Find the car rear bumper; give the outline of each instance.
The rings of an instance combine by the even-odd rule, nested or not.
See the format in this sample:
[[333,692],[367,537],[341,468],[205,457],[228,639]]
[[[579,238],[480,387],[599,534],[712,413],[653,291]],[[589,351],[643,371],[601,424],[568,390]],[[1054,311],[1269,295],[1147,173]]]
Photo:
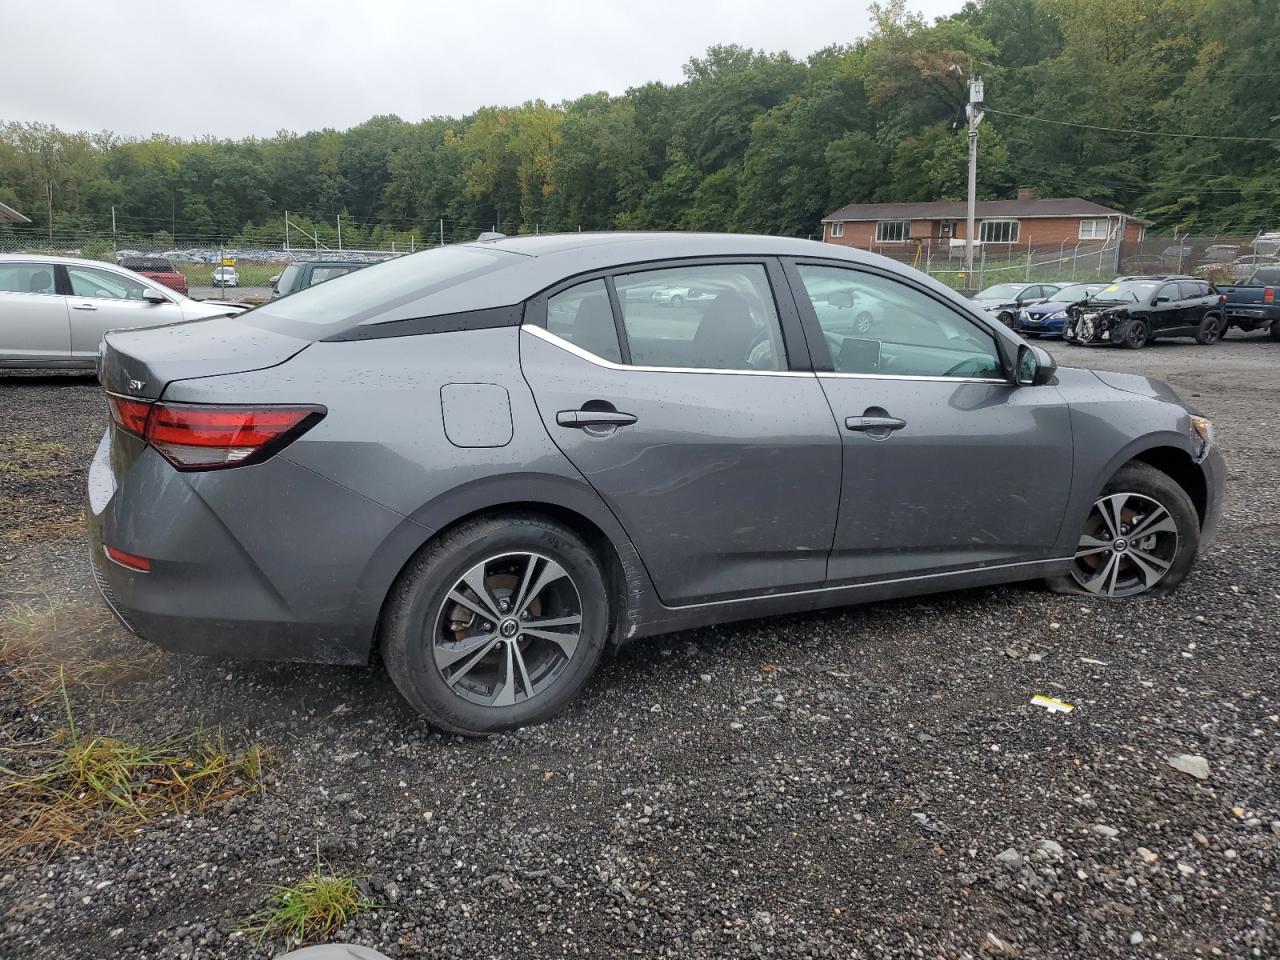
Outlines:
[[[110,430],[97,449],[89,472],[88,509],[91,562],[100,592],[122,622],[138,636],[172,652],[219,657],[353,664],[367,663],[381,602],[398,566],[369,576],[380,547],[397,528],[410,521],[279,456],[259,465],[205,473],[180,474],[149,447],[116,476]],[[105,545],[150,561],[150,572],[135,571],[107,557]]]

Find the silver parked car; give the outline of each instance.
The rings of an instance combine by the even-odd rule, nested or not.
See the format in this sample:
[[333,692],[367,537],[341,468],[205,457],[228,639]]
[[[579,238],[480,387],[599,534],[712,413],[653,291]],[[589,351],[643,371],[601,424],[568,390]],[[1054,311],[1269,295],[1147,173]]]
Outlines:
[[15,254],[0,256],[0,367],[93,367],[103,335],[109,329],[159,325],[226,315],[244,309],[233,304],[197,302],[158,282],[112,264],[71,258]]
[[[1179,585],[1218,524],[1224,468],[1207,421],[1185,406],[1166,384],[1142,377],[1065,368],[941,284],[894,261],[850,248],[793,239],[693,234],[570,234],[458,244],[389,261],[227,319],[107,335],[101,373],[114,419],[90,466],[88,494],[93,564],[103,595],[133,631],[171,650],[212,655],[364,664],[377,648],[405,697],[441,728],[473,734],[546,720],[577,695],[606,648],[649,635],[751,617],[1036,578],[1060,588],[1112,599],[1165,593]],[[630,290],[692,288],[709,295],[676,311]],[[872,302],[879,321],[869,335],[848,324],[849,304]]]

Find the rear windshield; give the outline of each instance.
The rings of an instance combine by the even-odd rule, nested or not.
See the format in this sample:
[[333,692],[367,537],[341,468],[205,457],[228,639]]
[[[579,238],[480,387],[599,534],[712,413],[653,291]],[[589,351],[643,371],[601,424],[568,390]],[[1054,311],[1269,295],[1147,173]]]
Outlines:
[[[321,283],[273,300],[240,316],[246,322],[292,336],[316,340],[344,332],[366,321],[373,320],[455,284],[499,269],[519,256],[507,252],[468,245],[458,245],[419,252],[368,266],[344,277],[340,283]],[[424,304],[422,316],[433,315]],[[405,311],[398,311],[396,318],[401,318]]]
[[1280,284],[1280,268],[1274,268],[1271,267],[1259,269],[1256,271],[1250,281],[1255,284]]

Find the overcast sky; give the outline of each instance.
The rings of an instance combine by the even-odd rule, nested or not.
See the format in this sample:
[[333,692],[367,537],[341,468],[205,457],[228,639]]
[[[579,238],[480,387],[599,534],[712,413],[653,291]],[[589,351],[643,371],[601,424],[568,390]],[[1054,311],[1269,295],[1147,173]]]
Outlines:
[[[10,1],[3,3],[3,50],[0,54],[0,119],[49,122],[70,130],[111,130],[121,134],[237,137],[333,127],[344,130],[377,114],[393,113],[412,121],[435,115],[462,115],[484,105],[508,105],[539,98],[554,102],[601,89],[616,94],[648,80],[679,81],[682,64],[714,43],[734,43],[802,56],[833,43],[847,43],[868,33],[867,0],[635,0],[628,2],[577,0],[454,0],[448,3],[414,0],[213,0],[209,2]],[[959,10],[963,0],[909,0],[908,7],[931,18]]]

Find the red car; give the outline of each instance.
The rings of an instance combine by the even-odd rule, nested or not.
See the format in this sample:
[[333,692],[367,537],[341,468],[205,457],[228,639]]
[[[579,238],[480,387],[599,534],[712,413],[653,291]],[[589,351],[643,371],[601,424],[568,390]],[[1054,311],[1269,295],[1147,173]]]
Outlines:
[[147,256],[143,257],[126,257],[121,259],[119,265],[126,269],[131,270],[168,287],[184,295],[188,295],[188,282],[186,276],[175,269],[171,261],[162,257]]

